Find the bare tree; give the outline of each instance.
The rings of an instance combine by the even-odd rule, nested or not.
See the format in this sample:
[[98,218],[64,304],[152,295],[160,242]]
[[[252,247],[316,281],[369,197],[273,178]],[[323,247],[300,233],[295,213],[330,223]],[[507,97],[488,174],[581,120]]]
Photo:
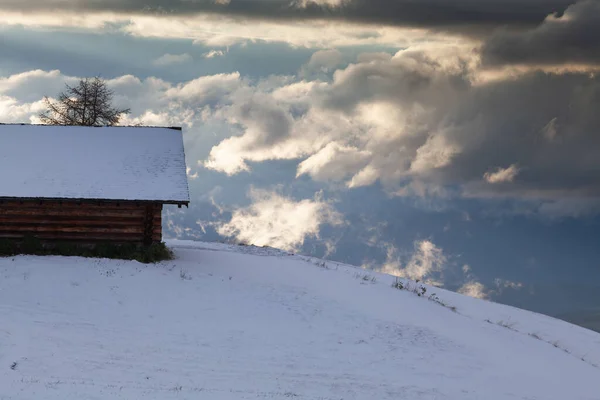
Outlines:
[[81,79],[77,86],[72,87],[68,85],[66,91],[60,93],[57,100],[52,100],[46,96],[44,101],[48,109],[39,115],[40,119],[44,124],[55,125],[77,125],[94,126],[117,125],[123,114],[128,114],[131,109],[121,109],[113,108],[111,103],[114,92],[108,88],[105,81],[98,77]]

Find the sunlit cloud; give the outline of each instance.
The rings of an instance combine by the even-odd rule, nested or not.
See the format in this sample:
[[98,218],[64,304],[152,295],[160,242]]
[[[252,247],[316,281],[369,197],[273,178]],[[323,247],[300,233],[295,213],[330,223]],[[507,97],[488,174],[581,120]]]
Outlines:
[[336,21],[311,20],[305,21],[290,20],[279,22],[272,20],[253,20],[251,24],[240,24],[237,18],[213,14],[197,14],[185,15],[169,14],[97,12],[77,13],[71,11],[55,12],[23,12],[3,10],[0,14],[0,25],[53,29],[85,29],[96,32],[117,31],[139,37],[157,38],[188,39],[209,46],[227,46],[250,41],[283,42],[296,46],[324,48],[359,45],[386,45],[401,48],[424,42],[433,43],[454,43],[458,41],[468,43],[477,43],[469,39],[462,39],[456,36],[431,32],[421,28],[393,27],[378,25],[360,25]]
[[197,179],[199,175],[197,170],[194,173],[190,167],[187,167],[186,170],[186,172],[188,179],[193,179],[191,180]]
[[348,176],[349,171],[362,168],[366,163],[370,155],[368,151],[362,151],[358,148],[341,145],[336,142],[331,142],[314,154],[300,163],[297,170],[297,177],[306,174],[310,175],[314,179],[320,181],[326,181],[331,180],[338,181],[343,179]]
[[431,170],[445,167],[445,166],[449,165],[453,157],[460,152],[460,150],[457,145],[447,142],[446,138],[442,135],[434,135],[429,137],[423,145],[417,149],[415,157],[410,166],[410,171],[418,173],[425,173]]
[[212,50],[208,52],[203,54],[203,57],[209,59],[213,58],[222,57],[225,55],[225,52],[221,50]]
[[486,172],[484,175],[484,179],[489,183],[494,184],[501,183],[512,182],[519,173],[518,165],[514,164],[506,168],[499,168],[492,172]]
[[301,247],[307,237],[313,237],[318,238],[320,229],[323,224],[339,225],[343,223],[343,218],[332,205],[324,200],[318,195],[314,198],[297,201],[274,192],[252,189],[248,194],[253,203],[247,207],[234,210],[230,221],[219,226],[217,230],[221,235],[234,238],[238,242],[260,246],[268,246],[290,251],[295,251]]
[[444,285],[440,279],[440,274],[445,266],[447,259],[442,249],[429,240],[419,240],[414,242],[414,251],[408,260],[404,264],[395,246],[388,244],[387,249],[386,261],[381,266],[375,268],[380,272],[400,277],[419,281],[438,286]]
[[297,7],[305,8],[312,5],[332,7],[338,7],[347,3],[349,3],[353,0],[293,0],[292,4]]
[[483,299],[487,299],[489,296],[486,291],[485,287],[482,283],[475,281],[470,281],[461,286],[458,290],[458,293],[464,294],[464,295],[476,298]]
[[38,121],[37,115],[46,109],[46,105],[42,100],[31,103],[21,104],[13,98],[0,95],[0,115],[3,123],[17,123],[22,122],[37,123]]

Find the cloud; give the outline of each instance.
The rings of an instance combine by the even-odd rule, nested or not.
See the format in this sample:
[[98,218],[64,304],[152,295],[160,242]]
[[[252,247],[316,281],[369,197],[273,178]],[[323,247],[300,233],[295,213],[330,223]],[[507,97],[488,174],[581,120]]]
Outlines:
[[549,15],[540,25],[528,30],[519,32],[508,30],[500,30],[487,40],[482,50],[482,57],[486,66],[493,66],[512,64],[541,65],[560,65],[564,64],[583,65],[594,65],[600,69],[600,48],[596,40],[600,35],[600,3],[596,0],[583,0],[569,6],[564,13]]
[[203,54],[203,57],[208,59],[212,58],[223,57],[225,54],[225,52],[221,50],[212,50],[208,52]]
[[501,296],[506,290],[514,290],[512,291],[520,290],[524,287],[523,283],[497,278],[494,280],[492,289],[488,289],[485,285],[473,278],[472,274],[467,273],[467,275],[470,280],[462,285],[458,290],[459,293],[472,297],[482,299],[487,299]]
[[414,242],[414,249],[412,254],[406,263],[402,263],[401,259],[395,246],[387,244],[387,252],[386,261],[382,266],[377,268],[377,271],[399,277],[422,281],[429,284],[441,286],[440,275],[447,261],[442,249],[429,240],[419,240]]
[[541,131],[543,135],[548,141],[552,141],[556,140],[559,134],[559,127],[557,122],[557,118],[552,118],[542,129],[542,131]]
[[336,49],[330,49],[328,50],[320,50],[312,54],[310,60],[306,65],[306,69],[310,71],[315,71],[328,72],[337,66],[341,64],[342,60],[342,55],[340,51]]
[[550,219],[579,218],[585,218],[600,214],[600,202],[596,197],[586,198],[575,198],[561,198],[542,202],[536,209],[537,214]]
[[[201,127],[207,108],[216,107],[223,98],[242,85],[243,81],[238,73],[231,74],[218,74],[199,78],[176,85],[160,79],[152,77],[143,80],[131,75],[126,75],[106,80],[107,84],[115,93],[113,100],[117,107],[131,108],[131,114],[123,117],[122,124],[138,124],[168,126]],[[2,103],[0,110],[0,120],[14,122],[37,122],[36,118],[43,105],[42,100],[45,95],[54,96],[64,89],[64,83],[74,84],[81,78],[64,75],[59,71],[41,71],[35,70],[0,78],[0,96]]]
[[180,84],[175,87],[170,87],[166,90],[165,95],[170,98],[181,101],[184,101],[189,104],[204,105],[213,105],[220,104],[227,101],[229,96],[244,85],[243,80],[238,72],[232,73],[225,73],[199,77],[190,81]]
[[186,63],[192,61],[192,57],[188,53],[178,54],[171,54],[167,53],[153,61],[154,65],[163,67],[164,66],[169,66]]
[[486,299],[498,297],[508,290],[514,291],[523,289],[524,285],[522,283],[499,278],[494,279],[492,286],[489,290],[483,283],[481,283],[473,273],[471,267],[468,265],[463,265],[462,270],[464,276],[467,281],[460,286],[457,292],[468,296],[482,299]]
[[186,170],[186,174],[188,178],[189,179],[193,180],[198,178],[199,174],[198,175],[198,171],[192,172],[192,171],[191,167],[187,167]]
[[[593,133],[600,122],[600,116],[594,110],[600,106],[600,78],[581,73],[556,74],[532,72],[506,79],[483,82],[477,79],[479,71],[476,57],[471,53],[460,54],[460,49],[426,47],[421,49],[403,50],[389,57],[367,57],[335,71],[331,81],[281,81],[277,89],[251,84],[245,87],[243,94],[229,96],[231,103],[218,114],[241,129],[214,147],[205,166],[231,174],[249,170],[248,163],[276,159],[298,160],[297,176],[308,175],[318,181],[340,181],[350,188],[364,187],[380,182],[387,192],[401,196],[441,197],[514,198],[538,203],[570,198],[586,199],[598,203],[600,188],[595,173],[600,166],[595,150],[600,144],[600,138]],[[242,109],[253,110],[249,119],[237,116]],[[244,105],[252,98],[252,106]]]
[[415,251],[408,263],[403,269],[402,272],[405,276],[411,279],[418,279],[422,280],[432,273],[441,271],[444,265],[447,260],[443,253],[442,249],[438,247],[429,240],[422,240],[422,241],[415,243]]
[[[461,268],[462,275],[463,275],[461,279],[463,282],[459,288],[458,286],[457,292],[461,294],[476,298],[483,299],[489,298],[491,294],[496,293],[493,291],[488,291],[484,284],[480,282],[476,275],[475,275],[471,266],[465,263]],[[496,279],[496,283],[501,282],[505,282],[498,279]]]
[[451,44],[462,38],[475,44],[484,43],[483,52],[486,65],[496,67],[513,64],[522,65],[598,65],[599,55],[594,39],[598,34],[598,5],[596,0],[584,0],[574,3],[568,0],[525,0],[521,1],[491,0],[482,1],[468,0],[326,0],[220,1],[154,0],[150,4],[138,0],[101,2],[59,1],[39,1],[5,2],[0,6],[0,24],[65,29],[88,29],[96,31],[119,31],[136,36],[187,39],[206,45],[225,46],[248,41],[283,41],[294,45],[327,48],[338,46],[383,44],[400,48],[427,41]]
[[490,288],[486,287],[474,273],[471,265],[465,264],[459,267],[455,261],[456,257],[447,254],[438,246],[428,239],[414,241],[412,251],[401,253],[395,245],[381,240],[378,236],[379,228],[372,228],[376,232],[369,242],[369,246],[382,248],[385,252],[385,261],[381,263],[373,262],[364,264],[363,268],[373,269],[390,275],[422,282],[439,287],[444,286],[444,282],[452,281],[451,286],[455,287],[457,292],[472,297],[483,299],[494,298],[509,290],[516,291],[524,288],[524,283],[498,278],[494,279]]
[[47,108],[43,100],[44,95],[52,98],[56,96],[65,89],[65,83],[72,85],[78,81],[78,78],[62,76],[59,70],[47,71],[35,70],[15,74],[7,77],[0,77],[0,121],[7,123],[16,123],[20,122],[33,123],[39,123],[38,114]]
[[39,123],[37,115],[46,109],[46,105],[43,101],[39,101],[25,104],[21,104],[13,98],[0,95],[0,117],[3,123],[19,123],[25,121],[31,123]]
[[399,189],[391,193],[393,195],[399,197],[414,197],[434,199],[437,198],[450,198],[452,191],[447,189],[444,187],[437,184],[428,183],[418,180],[414,180],[407,183]]
[[240,136],[236,136],[226,139],[212,149],[209,158],[204,164],[208,168],[222,171],[230,175],[243,171],[249,171],[246,161],[264,161],[270,159],[286,159],[293,158],[300,150],[283,141],[289,137],[293,119],[289,110],[279,104],[270,96],[260,93],[254,93],[242,90],[237,92],[233,95],[233,104],[222,107],[215,115],[219,118],[233,125],[239,126],[244,133]]
[[472,297],[482,299],[486,299],[490,296],[486,293],[486,288],[482,283],[475,281],[470,281],[461,286],[458,290],[458,293]]
[[313,6],[327,7],[331,9],[339,8],[340,6],[345,5],[351,3],[352,0],[295,0],[292,4],[297,7],[302,8],[307,8]]
[[[291,45],[315,48],[332,48],[340,46],[351,46],[384,45],[401,48],[426,41],[436,43],[455,43],[461,40],[455,35],[450,35],[446,32],[432,32],[424,28],[378,25],[364,25],[351,23],[340,20],[330,21],[323,19],[256,19],[240,24],[240,18],[234,15],[215,13],[193,13],[183,14],[168,12],[153,13],[145,11],[111,12],[107,11],[87,12],[83,13],[72,10],[26,11],[7,10],[0,5],[0,26],[27,27],[37,29],[78,32],[85,30],[96,33],[116,32],[144,38],[182,39],[191,40],[196,44],[207,46],[222,47],[251,42],[283,42]],[[474,43],[473,38],[464,38],[463,41]]]
[[[406,48],[425,43],[449,46],[460,43],[478,47],[483,43],[482,54],[485,65],[492,68],[488,73],[515,73],[517,67],[525,65],[534,68],[560,68],[564,70],[590,70],[590,64],[598,66],[599,54],[594,40],[597,35],[598,1],[585,0],[572,4],[567,0],[526,0],[512,6],[501,0],[474,1],[470,0],[425,0],[421,1],[353,0],[291,1],[279,0],[267,2],[255,0],[229,2],[201,1],[153,1],[151,6],[136,0],[120,2],[82,2],[68,1],[4,2],[0,7],[0,24],[6,25],[80,30],[87,29],[98,32],[117,31],[136,36],[187,39],[204,45],[223,46],[251,41],[282,41],[297,46],[329,48],[308,63],[326,63],[316,68],[333,69],[337,55],[334,47],[356,45],[383,45]],[[186,55],[167,55],[155,61],[161,65],[185,62]],[[491,31],[499,26],[504,27],[490,36]],[[205,56],[220,55],[216,49]],[[239,20],[248,20],[249,24],[240,24]]]
[[498,291],[502,291],[506,289],[518,290],[523,288],[523,284],[521,282],[517,282],[496,278],[494,282]]
[[47,71],[35,70],[15,74],[7,77],[0,77],[0,93],[9,96],[17,97],[23,101],[27,102],[40,100],[45,96],[53,97],[57,95],[65,89],[65,82],[73,86],[80,78],[62,76],[61,72],[57,70]]
[[354,147],[344,146],[336,142],[331,142],[314,154],[300,163],[297,170],[297,177],[306,174],[310,175],[314,180],[321,181],[340,181],[347,177],[351,170],[361,169],[366,163],[371,154]]
[[[341,169],[332,164],[331,160],[344,161],[348,168],[343,176],[350,175],[349,187],[369,185],[378,179],[396,180],[409,175],[411,163],[414,159],[413,172],[422,173],[445,166],[459,149],[454,143],[448,141],[444,130],[433,133],[429,137],[411,132],[412,128],[420,130],[429,122],[423,121],[437,106],[444,94],[451,89],[453,76],[447,76],[435,70],[437,64],[420,53],[400,52],[392,59],[353,64],[343,70],[336,71],[332,83],[317,82],[310,85],[293,83],[273,92],[264,92],[259,86],[247,88],[244,92],[231,97],[232,104],[217,114],[240,126],[244,134],[227,139],[213,149],[206,167],[233,173],[248,169],[244,161],[262,161],[268,159],[290,159],[315,155],[300,166],[298,173],[326,177],[318,169]],[[239,110],[253,110],[252,119],[238,117]],[[415,104],[419,97],[432,99],[434,104]],[[361,155],[357,161],[349,163],[353,147],[355,155]],[[393,177],[385,176],[388,168],[393,169]],[[449,63],[442,68],[457,68]],[[265,140],[272,141],[273,145],[267,146]],[[262,120],[267,117],[271,120],[269,124]],[[250,97],[252,106],[247,104]],[[356,172],[350,168],[360,168]],[[280,96],[285,91],[286,97]]]
[[261,246],[269,246],[290,251],[295,251],[302,246],[306,237],[314,237],[318,238],[321,225],[325,224],[338,225],[344,222],[342,218],[332,205],[317,196],[313,199],[306,199],[298,201],[280,195],[276,193],[257,189],[252,189],[249,193],[252,203],[249,207],[234,210],[230,221],[218,227],[217,231],[221,235],[234,238],[239,242]]
[[515,163],[506,168],[497,168],[495,172],[487,172],[484,174],[484,178],[488,183],[495,184],[500,183],[513,182],[515,178],[519,173],[519,169]]
[[433,135],[428,137],[426,142],[416,150],[415,157],[411,163],[410,170],[415,173],[425,173],[431,170],[442,168],[450,164],[454,156],[460,152],[460,149],[457,144],[449,143],[444,135]]
[[524,0],[507,4],[506,0],[488,0],[484,1],[464,0],[423,0],[419,1],[403,0],[390,1],[386,0],[282,0],[264,1],[256,0],[234,1],[217,1],[155,0],[149,3],[141,0],[111,1],[93,1],[83,2],[75,0],[34,0],[25,2],[17,1],[3,2],[2,8],[7,12],[23,13],[42,12],[58,12],[138,14],[168,17],[203,13],[235,17],[243,17],[256,20],[297,21],[323,20],[385,25],[454,29],[472,26],[520,26],[540,23],[547,15],[556,11],[562,12],[571,3],[566,0]]

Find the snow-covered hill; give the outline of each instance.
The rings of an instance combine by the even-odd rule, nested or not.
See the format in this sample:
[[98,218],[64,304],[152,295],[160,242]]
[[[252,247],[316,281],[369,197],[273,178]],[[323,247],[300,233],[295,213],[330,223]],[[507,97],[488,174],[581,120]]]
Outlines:
[[[272,250],[203,243],[173,242],[178,260],[152,266],[122,261],[56,257],[20,257],[0,259],[0,399],[213,399],[309,399],[313,400],[388,399],[523,399],[556,400],[600,399],[600,334],[555,319],[429,287],[422,298],[409,291],[391,288],[395,278],[332,262],[325,262]],[[427,298],[434,291],[444,306]]]

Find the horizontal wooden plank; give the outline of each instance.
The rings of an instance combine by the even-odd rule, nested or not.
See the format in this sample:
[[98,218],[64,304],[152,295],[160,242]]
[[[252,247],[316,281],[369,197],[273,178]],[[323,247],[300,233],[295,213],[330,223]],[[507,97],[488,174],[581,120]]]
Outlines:
[[129,204],[88,204],[84,203],[80,204],[76,203],[43,203],[29,203],[17,204],[13,207],[30,208],[58,208],[65,209],[69,208],[86,209],[108,209],[106,210],[115,209],[145,209],[145,206],[141,205]]
[[[108,233],[112,232],[117,233],[132,233],[141,234],[145,232],[141,225],[137,226],[127,226],[129,225],[113,226],[104,225],[98,226],[85,226],[63,225],[22,225],[0,224],[0,232],[22,232],[34,234],[37,232],[54,232],[58,233],[65,232],[104,233]],[[162,233],[161,227],[154,228],[152,233]]]
[[0,210],[22,210],[28,212],[33,212],[37,211],[42,212],[46,212],[54,210],[58,211],[89,212],[130,212],[145,213],[145,209],[141,207],[128,208],[126,207],[76,207],[50,207],[38,206],[34,207],[14,206],[7,207],[7,206],[0,204]]
[[[38,234],[34,236],[40,240],[65,241],[90,242],[96,242],[100,241],[105,242],[134,242],[141,243],[143,239],[142,235],[121,234],[121,235],[114,234],[110,235],[104,235],[76,234],[72,233],[67,235],[57,235],[45,233],[46,234]],[[7,239],[13,239],[17,240],[25,238],[24,234],[13,233],[8,233],[0,232],[0,238]]]
[[[0,227],[38,227],[43,226],[59,228],[62,227],[78,227],[101,228],[113,228],[117,229],[127,227],[137,227],[144,230],[143,222],[135,219],[125,220],[108,219],[102,220],[82,220],[76,221],[61,220],[25,219],[21,219],[5,220],[0,216]],[[153,231],[162,231],[162,224],[153,224]]]
[[[134,204],[108,204],[64,203],[56,203],[34,202],[14,203],[0,202],[0,207],[13,208],[60,208],[64,209],[75,208],[83,209],[92,208],[103,208],[108,210],[121,209],[135,210],[136,209],[146,209],[147,206]],[[153,205],[149,205],[154,209],[159,209],[160,207]]]
[[143,234],[144,230],[142,226],[136,226],[132,227],[128,226],[106,228],[100,227],[78,226],[54,226],[50,225],[30,226],[14,226],[0,225],[0,232],[29,232],[34,233],[47,232],[58,233],[56,234],[73,232],[84,233],[126,233]]
[[[5,203],[0,203],[0,207],[5,208],[32,209],[54,209],[52,208],[61,209],[94,209],[117,210],[136,210],[134,209],[146,210],[145,206],[130,205],[130,204],[121,205],[109,204],[105,205],[83,204],[80,205],[75,203],[54,204],[42,203]],[[156,207],[152,207],[152,209],[159,209]]]
[[0,215],[13,216],[72,216],[83,217],[87,216],[92,217],[107,217],[111,218],[132,217],[141,218],[145,215],[144,210],[115,210],[108,211],[99,209],[97,210],[72,210],[50,209],[43,210],[37,209],[5,209],[0,206]]
[[162,209],[161,204],[128,202],[94,202],[90,203],[86,202],[80,202],[65,201],[61,202],[57,201],[25,201],[21,202],[17,201],[0,201],[0,207],[36,208],[94,208],[117,209],[144,209],[148,206],[157,209]]
[[52,217],[46,216],[10,216],[0,215],[0,225],[61,225],[84,226],[141,226],[143,223],[143,218],[139,217],[127,218],[122,217],[118,218],[96,217],[84,217],[62,216],[56,216]]

